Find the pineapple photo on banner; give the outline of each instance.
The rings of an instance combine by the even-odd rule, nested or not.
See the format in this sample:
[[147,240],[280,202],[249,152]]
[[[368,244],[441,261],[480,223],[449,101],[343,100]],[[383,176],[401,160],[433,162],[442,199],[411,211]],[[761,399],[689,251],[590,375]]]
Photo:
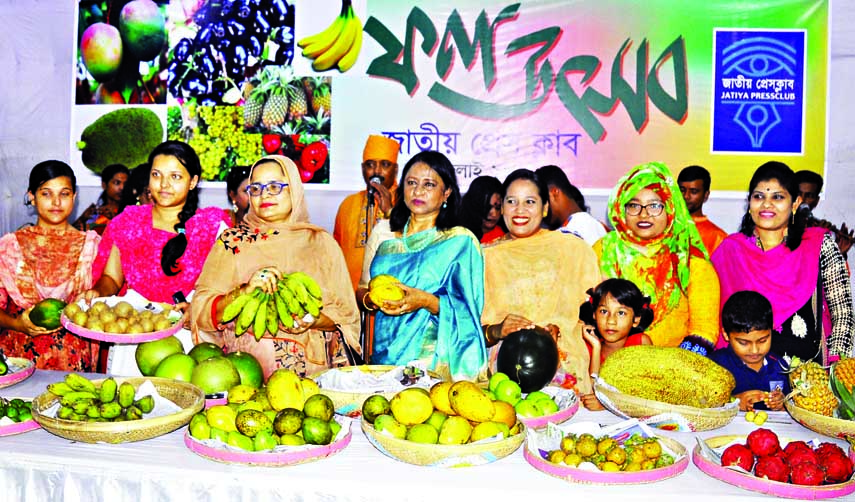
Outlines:
[[[294,158],[307,185],[349,192],[364,185],[358,163],[367,134],[382,134],[400,141],[403,160],[425,150],[439,150],[454,163],[462,191],[480,174],[502,178],[519,166],[559,165],[574,183],[589,190],[609,190],[630,165],[659,160],[674,170],[693,163],[708,167],[719,191],[742,192],[757,164],[784,157],[790,165],[824,174],[826,158],[830,0],[718,0],[714,2],[607,0],[220,0],[80,0],[77,18],[71,137],[72,165],[82,184],[97,184],[99,169],[116,161],[135,168],[136,152],[119,152],[115,145],[136,141],[137,132],[190,142],[202,159],[204,180],[222,181],[234,165],[248,165],[265,154],[278,153]],[[151,113],[125,111],[141,107]]]

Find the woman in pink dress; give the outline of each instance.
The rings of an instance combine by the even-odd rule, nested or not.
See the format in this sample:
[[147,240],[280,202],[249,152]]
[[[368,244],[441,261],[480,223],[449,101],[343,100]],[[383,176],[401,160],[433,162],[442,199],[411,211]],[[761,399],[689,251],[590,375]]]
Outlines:
[[[198,197],[201,168],[199,159],[192,147],[180,141],[166,141],[154,149],[148,158],[151,169],[149,183],[152,205],[129,206],[109,223],[102,237],[94,270],[95,276],[101,275],[94,287],[80,296],[88,302],[97,297],[121,295],[131,288],[150,301],[174,303],[173,296],[178,291],[189,297],[208,255],[221,230],[230,226],[231,220],[226,211],[218,207],[198,208]],[[189,341],[189,335],[185,340],[185,346]]]
[[92,285],[92,265],[96,255],[100,237],[94,231],[82,232],[72,227],[68,220],[74,206],[76,195],[76,181],[74,173],[67,164],[53,159],[38,164],[31,170],[27,195],[28,204],[35,207],[37,215],[36,224],[5,235],[0,240],[0,348],[5,356],[21,357],[33,360],[37,368],[76,371],[95,371],[98,361],[98,344],[79,337],[64,329],[50,330],[36,326],[30,321],[29,314],[35,304],[48,297],[67,301]]

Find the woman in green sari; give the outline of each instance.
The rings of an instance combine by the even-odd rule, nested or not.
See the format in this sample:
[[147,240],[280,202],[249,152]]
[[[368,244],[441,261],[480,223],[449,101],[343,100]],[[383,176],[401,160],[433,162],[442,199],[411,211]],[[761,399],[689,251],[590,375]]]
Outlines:
[[483,305],[483,259],[478,241],[470,231],[458,225],[458,211],[461,199],[453,165],[443,154],[433,151],[423,151],[412,157],[403,169],[395,206],[391,212],[390,226],[396,237],[381,243],[371,265],[371,278],[385,273],[397,278],[405,295],[400,301],[384,301],[382,305],[375,305],[367,295],[362,298],[366,308],[379,310],[376,316],[372,363],[402,365],[415,360],[426,362],[429,368],[451,378],[473,380],[486,378],[487,355],[480,322]]

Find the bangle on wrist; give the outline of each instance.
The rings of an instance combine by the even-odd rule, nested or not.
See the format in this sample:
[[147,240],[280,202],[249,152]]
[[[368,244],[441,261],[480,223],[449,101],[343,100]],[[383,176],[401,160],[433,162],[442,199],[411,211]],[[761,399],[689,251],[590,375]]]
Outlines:
[[369,292],[367,292],[363,295],[362,299],[362,303],[366,310],[370,312],[373,311],[377,310],[376,308],[372,308],[367,305],[366,300],[367,295],[368,297]]

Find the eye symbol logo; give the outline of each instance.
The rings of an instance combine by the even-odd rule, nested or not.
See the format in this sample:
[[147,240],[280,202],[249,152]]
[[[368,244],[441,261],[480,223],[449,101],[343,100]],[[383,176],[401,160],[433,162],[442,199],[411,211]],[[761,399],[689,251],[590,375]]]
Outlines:
[[[756,79],[782,74],[788,77],[795,77],[797,65],[796,49],[781,41],[770,37],[757,36],[736,41],[722,51],[722,60],[723,76]],[[734,99],[729,102],[740,106],[732,119],[750,139],[752,147],[757,149],[761,148],[768,133],[783,121],[776,104],[772,102],[759,102],[746,99]]]
[[754,78],[764,77],[783,72],[789,76],[794,76],[797,63],[795,58],[796,50],[781,41],[765,37],[753,37],[736,42],[723,50],[724,58],[722,62],[725,77],[737,73]]

